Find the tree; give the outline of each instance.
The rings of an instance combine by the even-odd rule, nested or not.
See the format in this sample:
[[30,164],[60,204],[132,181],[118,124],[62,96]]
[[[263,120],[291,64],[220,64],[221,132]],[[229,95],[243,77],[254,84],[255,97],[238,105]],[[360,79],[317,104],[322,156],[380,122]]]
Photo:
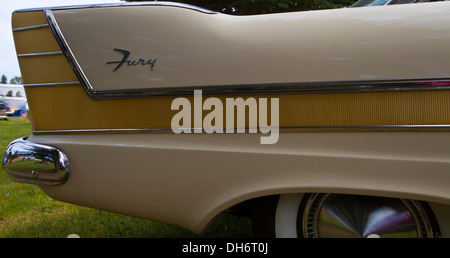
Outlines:
[[[263,14],[279,12],[287,12],[311,10],[347,7],[353,4],[357,0],[282,0],[219,0],[221,1],[213,0],[176,0],[179,2],[193,5],[220,12],[229,14],[242,15]],[[137,2],[143,0],[125,0],[129,2]]]
[[3,74],[1,78],[1,79],[0,83],[5,84],[7,84],[7,77]]
[[22,84],[22,77],[18,76],[13,77],[10,81],[10,84]]

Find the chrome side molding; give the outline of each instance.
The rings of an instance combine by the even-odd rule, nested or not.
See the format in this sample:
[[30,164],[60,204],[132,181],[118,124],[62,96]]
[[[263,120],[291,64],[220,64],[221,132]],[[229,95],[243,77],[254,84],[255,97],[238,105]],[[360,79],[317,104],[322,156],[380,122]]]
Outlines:
[[63,152],[56,148],[28,141],[24,138],[20,138],[10,143],[5,152],[2,164],[4,169],[9,175],[11,180],[16,182],[43,185],[57,185],[66,182],[69,175],[70,169],[69,162],[66,155]]
[[26,57],[41,56],[46,56],[57,55],[61,55],[65,54],[61,51],[57,51],[55,52],[47,52],[31,53],[21,54],[17,54],[18,57]]
[[39,25],[27,26],[23,27],[15,28],[12,29],[13,32],[27,30],[31,30],[35,29],[46,28],[50,26],[47,24],[41,24]]
[[35,11],[56,10],[65,10],[87,8],[112,7],[133,6],[155,6],[172,7],[188,9],[195,11],[201,12],[207,14],[218,14],[219,12],[200,7],[193,5],[175,2],[165,1],[158,1],[154,1],[142,2],[128,2],[114,3],[92,4],[73,5],[65,6],[41,7],[36,8],[32,8],[20,9],[13,12],[15,13]]

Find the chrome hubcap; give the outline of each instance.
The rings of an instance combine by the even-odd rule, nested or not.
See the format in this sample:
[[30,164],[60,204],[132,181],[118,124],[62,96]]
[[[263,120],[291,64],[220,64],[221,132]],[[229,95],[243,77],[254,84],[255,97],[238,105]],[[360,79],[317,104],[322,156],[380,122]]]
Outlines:
[[431,220],[432,216],[419,201],[390,198],[337,194],[311,194],[304,205],[304,212],[299,212],[298,231],[303,233],[303,237],[313,238],[324,237],[330,237],[334,238],[339,237],[351,238],[358,237],[386,237],[417,238],[436,237],[438,233]]

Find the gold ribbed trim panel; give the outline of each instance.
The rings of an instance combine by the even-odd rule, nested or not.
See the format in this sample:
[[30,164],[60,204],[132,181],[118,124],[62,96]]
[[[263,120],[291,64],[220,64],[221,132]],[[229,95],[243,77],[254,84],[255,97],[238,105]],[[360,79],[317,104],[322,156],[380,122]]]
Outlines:
[[[263,98],[279,98],[279,108],[280,128],[311,127],[345,127],[396,126],[450,125],[450,90],[430,90],[426,91],[398,91],[374,92],[319,93],[286,94],[270,95],[219,96],[225,106],[225,98],[243,97],[245,99],[251,97],[256,99]],[[171,127],[171,119],[179,110],[171,110],[171,104],[175,97],[136,98],[132,99],[110,99],[98,100],[88,97],[81,86],[47,87],[28,87],[28,101],[33,108],[32,115],[35,131],[63,130],[133,129],[166,129]],[[212,111],[203,110],[203,117]],[[189,98],[193,109],[193,96]],[[204,96],[203,101],[209,96]]]

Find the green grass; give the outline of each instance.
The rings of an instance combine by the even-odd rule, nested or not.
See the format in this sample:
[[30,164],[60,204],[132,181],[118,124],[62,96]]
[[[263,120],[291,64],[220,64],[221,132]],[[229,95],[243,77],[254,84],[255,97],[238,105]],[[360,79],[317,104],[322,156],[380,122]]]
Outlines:
[[[224,215],[215,222],[204,235],[196,235],[185,229],[159,222],[131,217],[65,203],[52,199],[46,195],[35,185],[16,183],[9,180],[8,176],[0,167],[0,238],[64,238],[71,234],[77,234],[83,238],[194,238],[198,237],[217,238],[237,237],[241,238],[252,237],[250,221],[246,218],[240,218],[230,215]],[[0,120],[0,155],[2,156],[8,144],[15,139],[29,135],[31,128],[31,123],[20,117],[10,117],[8,121]]]

